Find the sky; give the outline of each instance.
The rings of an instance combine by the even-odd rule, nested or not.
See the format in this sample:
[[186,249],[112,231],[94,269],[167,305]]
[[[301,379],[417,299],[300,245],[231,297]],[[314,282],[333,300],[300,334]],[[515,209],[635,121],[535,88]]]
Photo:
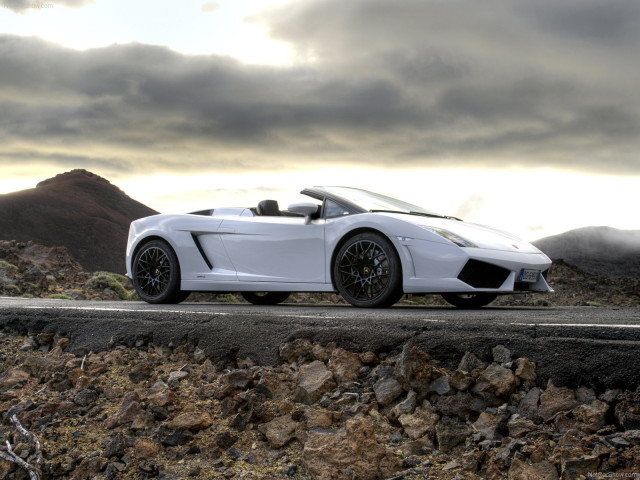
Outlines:
[[0,0],[0,194],[31,188],[42,180],[79,167],[103,176],[137,200],[164,213],[191,211],[216,206],[253,206],[266,197],[279,200],[283,208],[304,186],[347,185],[384,193],[439,212],[510,231],[530,241],[579,227],[605,225],[622,229],[640,229],[640,61],[640,2],[629,0],[297,0],[183,0],[179,1],[65,0],[42,3],[19,0]]

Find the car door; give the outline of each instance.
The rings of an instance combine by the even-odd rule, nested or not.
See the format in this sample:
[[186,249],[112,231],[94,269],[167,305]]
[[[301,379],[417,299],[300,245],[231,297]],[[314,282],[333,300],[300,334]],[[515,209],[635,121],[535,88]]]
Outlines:
[[220,227],[221,238],[228,255],[236,270],[238,280],[242,282],[314,283],[326,283],[324,238],[325,220],[317,219],[306,225],[303,217],[265,216],[225,219]]

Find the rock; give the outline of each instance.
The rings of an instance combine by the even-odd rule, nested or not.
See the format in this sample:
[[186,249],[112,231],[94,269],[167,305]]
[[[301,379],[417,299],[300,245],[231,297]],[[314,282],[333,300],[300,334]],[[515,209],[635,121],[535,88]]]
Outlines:
[[329,367],[333,374],[334,378],[338,385],[353,382],[358,378],[359,372],[363,365],[358,354],[348,352],[340,347],[333,350],[329,363]]
[[369,352],[364,352],[359,354],[359,358],[362,364],[366,365],[367,366],[374,366],[378,364],[379,363],[379,359],[375,353],[368,351]]
[[505,397],[514,391],[517,384],[517,380],[514,374],[511,370],[494,363],[488,366],[480,375],[477,379],[475,385],[470,389],[474,393],[492,393],[499,397]]
[[474,378],[470,375],[461,370],[456,370],[448,377],[450,386],[460,391],[465,391],[474,383]]
[[223,450],[227,450],[237,442],[238,436],[231,434],[227,432],[223,432],[215,436],[214,442],[219,448]]
[[476,356],[472,353],[467,351],[461,360],[457,370],[461,370],[461,371],[470,373],[477,369],[484,369],[487,365]]
[[207,428],[213,424],[213,421],[209,415],[205,412],[193,411],[195,412],[188,412],[182,413],[168,422],[166,423],[167,428],[175,430],[200,430]]
[[221,377],[221,383],[224,385],[230,385],[244,391],[251,387],[253,384],[253,376],[249,371],[245,370],[235,370],[226,374]]
[[309,404],[316,402],[323,394],[331,391],[336,385],[333,379],[333,375],[326,367],[324,363],[316,360],[307,365],[303,365],[300,369],[294,395],[294,401]]
[[193,354],[194,356],[194,361],[199,364],[203,364],[207,359],[206,353],[203,349],[199,347],[195,347]]
[[102,460],[97,457],[85,457],[77,467],[73,471],[72,475],[70,476],[70,480],[84,480],[93,478],[100,472],[102,464]]
[[74,403],[80,406],[88,406],[94,403],[98,399],[98,395],[96,391],[91,389],[81,389],[77,391],[73,398]]
[[522,380],[531,382],[535,382],[537,375],[535,370],[536,368],[536,364],[525,358],[519,358],[515,360],[516,368],[515,375]]
[[588,433],[594,433],[605,425],[605,416],[609,408],[608,404],[599,400],[595,400],[587,405],[580,405],[573,410],[573,416],[575,420],[581,424],[580,429]]
[[420,395],[427,395],[429,391],[429,385],[432,379],[435,378],[434,371],[433,362],[430,356],[411,343],[405,344],[396,364],[394,370],[394,377],[402,386],[407,391],[414,390]]
[[474,430],[480,434],[484,439],[491,440],[498,440],[503,437],[497,431],[502,419],[498,416],[486,412],[482,412],[472,426]]
[[598,399],[594,391],[592,388],[582,387],[578,387],[575,391],[575,395],[576,399],[579,404],[589,404]]
[[625,392],[618,395],[617,398],[618,402],[613,411],[618,422],[625,430],[638,429],[640,428],[640,393]]
[[537,428],[536,424],[531,420],[527,418],[523,418],[516,414],[509,420],[508,425],[509,436],[513,438],[518,438],[522,437],[528,433],[536,430]]
[[558,413],[572,410],[577,404],[573,390],[567,387],[555,387],[550,379],[548,383],[547,388],[540,396],[540,405],[537,414],[546,422],[550,420]]
[[416,408],[417,400],[417,395],[415,391],[410,391],[407,396],[405,400],[395,405],[392,410],[392,414],[394,418],[398,418],[402,415],[412,414]]
[[291,342],[281,344],[279,347],[279,355],[282,360],[289,363],[297,362],[300,357],[311,357],[313,347],[310,341],[305,339],[296,339]]
[[432,438],[435,432],[435,428],[438,423],[440,416],[436,413],[428,405],[422,408],[417,408],[414,414],[409,414],[401,415],[398,419],[408,437],[414,440],[418,439],[430,432]]
[[446,416],[457,416],[464,419],[470,417],[474,417],[485,409],[485,405],[483,401],[473,396],[467,392],[459,392],[454,395],[448,396],[443,396],[438,398],[435,405],[437,410],[442,414]]
[[636,445],[634,446],[640,445],[640,430],[636,429],[632,430],[628,430],[622,433],[622,438],[628,442],[632,445]]
[[189,373],[185,371],[171,371],[167,383],[170,388],[175,388],[179,386],[180,381],[184,379],[189,376]]
[[285,445],[294,438],[294,435],[298,424],[291,417],[291,415],[286,415],[275,418],[266,424],[262,424],[258,427],[260,432],[264,434],[272,448],[279,448]]
[[508,474],[508,480],[558,480],[559,478],[557,471],[553,464],[547,461],[544,461],[530,465],[515,457],[511,463]]
[[577,458],[562,458],[561,465],[561,478],[565,479],[577,479],[590,473],[593,474],[597,473],[600,463],[600,459],[596,456],[585,456],[581,455]]
[[130,380],[134,383],[139,383],[148,379],[152,376],[154,371],[152,366],[147,362],[139,362],[132,367],[128,375]]
[[39,333],[36,337],[36,341],[39,346],[44,346],[51,345],[53,342],[55,335],[54,333],[46,333],[42,332],[44,333]]
[[303,455],[303,462],[307,470],[317,480],[351,480],[355,478],[366,480],[371,480],[391,477],[402,468],[402,463],[391,450],[386,449],[377,442],[373,424],[370,420],[362,417],[357,417],[347,421],[346,429],[338,433],[329,433],[311,432],[304,446]]
[[164,407],[175,402],[175,394],[170,390],[168,385],[160,379],[158,379],[151,388],[147,391],[147,395],[145,399],[148,404],[153,407]]
[[453,417],[443,417],[436,427],[436,435],[439,450],[444,453],[448,452],[457,445],[465,441],[473,432],[472,428]]
[[33,356],[27,356],[22,363],[21,368],[32,376],[36,378],[54,368],[55,362],[50,359],[45,357]]
[[140,438],[135,441],[133,448],[134,448],[135,457],[139,460],[145,460],[149,459],[154,458],[160,453],[160,445],[148,438]]
[[333,412],[325,409],[315,409],[311,410],[307,410],[305,414],[307,426],[308,429],[319,428],[325,429],[330,427],[334,421],[333,416]]
[[117,457],[119,459],[125,455],[126,451],[126,447],[124,439],[121,433],[116,433],[118,434],[113,435],[105,447],[103,454],[105,458]]
[[104,423],[106,428],[111,429],[123,424],[131,422],[140,414],[142,413],[139,402],[140,398],[136,392],[131,392],[126,394],[118,411],[113,415],[107,418]]
[[181,430],[177,430],[169,435],[161,439],[161,444],[168,446],[174,446],[185,445],[193,440],[193,436],[188,433]]
[[510,350],[503,345],[498,345],[494,347],[493,346],[492,350],[492,356],[495,363],[502,364],[507,363],[511,361],[511,357],[512,355]]
[[397,398],[398,398],[403,391],[402,385],[392,377],[385,377],[387,378],[382,378],[375,383],[373,387],[377,402],[382,406],[386,406],[392,403]]
[[20,387],[26,383],[30,377],[28,373],[18,368],[8,368],[0,377],[0,391],[2,391],[17,387]]
[[530,390],[520,402],[518,406],[518,413],[521,417],[532,419],[536,417],[539,405],[540,397],[541,392],[539,388],[535,387]]
[[432,381],[429,387],[429,393],[435,393],[439,395],[445,395],[451,392],[450,380],[450,376],[442,376]]

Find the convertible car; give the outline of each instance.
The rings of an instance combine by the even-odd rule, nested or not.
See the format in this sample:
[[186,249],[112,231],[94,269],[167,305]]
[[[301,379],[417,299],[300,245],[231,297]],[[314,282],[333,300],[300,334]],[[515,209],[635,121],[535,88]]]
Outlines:
[[336,292],[356,307],[385,307],[393,305],[405,294],[439,293],[450,303],[461,308],[477,308],[489,304],[499,295],[521,292],[551,292],[546,279],[551,263],[548,257],[530,244],[508,233],[435,213],[415,205],[364,190],[345,187],[313,187],[301,191],[310,201],[291,205],[281,211],[276,200],[263,200],[254,208],[217,208],[185,214],[161,214],[140,219],[131,223],[126,254],[127,273],[140,297],[148,303],[180,303],[193,291],[220,292],[240,292],[247,301],[256,304],[275,304],[285,301],[292,292]]

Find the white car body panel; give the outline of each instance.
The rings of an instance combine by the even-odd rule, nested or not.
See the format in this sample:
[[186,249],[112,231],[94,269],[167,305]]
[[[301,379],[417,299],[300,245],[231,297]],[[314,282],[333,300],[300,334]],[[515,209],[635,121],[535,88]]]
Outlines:
[[[369,230],[380,232],[391,241],[401,260],[403,289],[405,293],[469,293],[480,292],[513,293],[522,268],[546,272],[551,264],[549,258],[532,245],[508,233],[455,219],[420,216],[399,213],[371,212],[353,214],[335,218],[307,220],[303,217],[285,216],[257,216],[248,208],[213,209],[213,215],[195,214],[156,215],[131,222],[126,255],[127,275],[132,279],[132,264],[137,248],[151,238],[161,238],[168,242],[178,257],[181,275],[180,289],[187,291],[257,291],[336,292],[332,277],[334,256],[342,240],[356,231]],[[471,259],[509,270],[506,279],[498,285],[475,287],[457,278]],[[474,243],[478,248],[462,247],[423,226],[446,230]],[[539,275],[538,281],[527,284],[527,291],[552,292],[543,275]]]

